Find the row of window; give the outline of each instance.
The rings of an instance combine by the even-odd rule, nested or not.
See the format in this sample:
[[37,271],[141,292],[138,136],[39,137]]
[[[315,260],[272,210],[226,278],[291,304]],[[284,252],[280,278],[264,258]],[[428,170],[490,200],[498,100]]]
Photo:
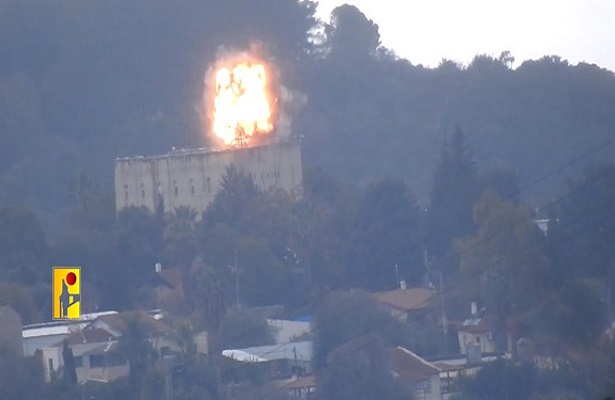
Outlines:
[[[270,173],[260,173],[260,176],[258,177],[254,174],[250,173],[249,175],[252,180],[255,181],[259,178],[262,181],[266,179],[270,179],[274,178],[277,179],[281,176],[279,171],[275,171]],[[202,191],[211,194],[211,181],[210,177],[206,177],[203,181],[203,186]],[[195,186],[194,179],[189,180],[190,193],[192,196],[196,195],[196,190]],[[174,196],[177,197],[179,196],[179,187],[178,182],[174,180],[173,183],[173,188]],[[143,200],[146,196],[145,184],[141,182],[140,187],[140,195]],[[124,191],[125,203],[127,204],[129,200],[129,192],[128,185],[124,185]],[[161,184],[159,181],[158,185],[160,189]]]

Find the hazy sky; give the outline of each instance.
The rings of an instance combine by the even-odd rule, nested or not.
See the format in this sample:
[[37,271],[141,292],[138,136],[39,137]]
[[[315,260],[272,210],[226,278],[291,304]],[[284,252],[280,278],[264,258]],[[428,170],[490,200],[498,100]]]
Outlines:
[[426,66],[437,66],[441,59],[446,58],[466,64],[477,54],[486,54],[497,56],[504,50],[509,50],[516,60],[514,66],[518,66],[523,60],[540,58],[545,55],[558,55],[572,64],[584,61],[615,71],[615,0],[362,0],[319,0],[318,16],[327,18],[333,8],[344,3],[355,5],[370,19],[378,24],[383,45],[394,50],[400,56],[408,59],[414,64],[422,64]]

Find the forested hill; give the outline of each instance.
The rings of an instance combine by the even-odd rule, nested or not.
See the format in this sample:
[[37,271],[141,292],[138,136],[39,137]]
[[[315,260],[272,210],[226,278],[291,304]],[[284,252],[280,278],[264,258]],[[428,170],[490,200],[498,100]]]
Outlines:
[[[319,166],[345,180],[363,183],[382,177],[403,178],[422,200],[426,199],[443,142],[459,125],[465,132],[480,169],[503,168],[517,173],[523,186],[585,154],[581,160],[542,184],[534,195],[546,197],[560,192],[559,181],[585,163],[615,159],[615,145],[592,151],[615,137],[615,74],[587,63],[573,66],[555,56],[524,62],[512,70],[510,53],[496,57],[478,56],[468,67],[445,61],[436,69],[428,69],[400,59],[380,45],[377,26],[352,6],[337,8],[331,24],[319,28],[312,3],[287,0],[237,1],[219,0],[173,2],[153,0],[144,8],[141,1],[68,1],[0,0],[0,204],[22,204],[34,209],[45,223],[58,223],[84,186],[77,183],[81,173],[88,177],[88,190],[112,191],[112,160],[119,156],[160,153],[175,147],[202,146],[204,142],[197,110],[202,94],[204,73],[220,45],[246,48],[254,39],[266,43],[279,64],[285,85],[305,96],[306,102],[294,115],[293,132],[303,136],[305,164]],[[430,40],[414,37],[408,41]]]

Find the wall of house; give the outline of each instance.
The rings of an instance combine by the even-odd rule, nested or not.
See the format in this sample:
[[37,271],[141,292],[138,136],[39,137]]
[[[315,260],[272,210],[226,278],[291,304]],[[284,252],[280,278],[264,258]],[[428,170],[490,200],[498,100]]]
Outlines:
[[45,382],[49,382],[56,377],[59,371],[63,366],[63,361],[61,352],[61,348],[57,347],[47,347],[45,348],[40,348],[41,354],[41,361],[43,365],[43,371]]
[[23,348],[24,356],[28,357],[34,355],[37,349],[41,349],[51,347],[62,341],[70,335],[70,333],[63,334],[59,334],[39,336],[23,338]]
[[459,331],[458,336],[461,354],[467,354],[468,348],[470,346],[476,344],[480,345],[481,353],[490,353],[495,352],[495,343],[490,332],[480,333],[474,333]]
[[128,376],[130,371],[128,363],[125,358],[118,355],[115,357],[110,357],[106,354],[93,353],[95,354],[87,354],[82,356],[82,362],[81,366],[76,368],[77,378],[79,383],[85,382],[91,380],[108,382],[118,378]]
[[276,143],[257,147],[215,151],[194,150],[178,151],[164,156],[117,159],[115,163],[115,187],[116,207],[118,211],[129,206],[144,206],[154,211],[159,203],[159,191],[163,197],[165,212],[180,206],[188,206],[200,212],[206,209],[221,188],[222,179],[227,167],[232,164],[252,177],[256,185],[263,189],[278,188],[300,195],[302,183],[302,164],[299,144],[290,143]]
[[424,380],[416,382],[412,385],[412,389],[414,393],[414,400],[440,400],[442,399],[440,378],[439,374],[435,374],[430,377]]

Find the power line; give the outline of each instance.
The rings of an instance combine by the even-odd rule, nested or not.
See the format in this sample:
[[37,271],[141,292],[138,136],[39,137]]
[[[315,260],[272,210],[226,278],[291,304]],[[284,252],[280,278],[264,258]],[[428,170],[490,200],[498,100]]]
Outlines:
[[[519,195],[529,188],[561,172],[596,152],[601,150],[615,143],[615,139],[611,139],[591,148],[587,151],[560,166],[541,177],[531,182],[515,192],[504,197],[504,201],[509,200]],[[565,194],[560,196],[536,210],[540,211],[550,206],[559,202],[563,199],[602,178],[602,175],[598,179],[586,181],[581,188],[577,188]],[[436,264],[442,264],[452,258],[464,254],[480,244],[484,242],[484,240],[477,242],[462,252],[457,252],[451,255],[442,258],[436,261]],[[346,314],[351,313],[366,305],[371,303],[371,299],[367,301],[327,320],[323,323],[330,323]],[[335,288],[328,289],[328,292],[338,290],[351,280],[339,283]],[[263,357],[276,351],[282,348],[285,345],[281,345],[273,349],[262,355]],[[366,273],[358,274],[358,278],[368,274],[371,271],[366,271]],[[416,274],[415,278],[419,278],[423,273],[421,270],[420,274]],[[243,337],[248,336],[252,332],[246,332]],[[317,305],[315,301],[308,305]],[[357,276],[353,276],[352,280],[356,280]],[[269,326],[266,322],[263,327]],[[427,306],[427,303],[422,306]],[[487,239],[494,239],[492,237]],[[482,274],[484,271],[480,271]]]

